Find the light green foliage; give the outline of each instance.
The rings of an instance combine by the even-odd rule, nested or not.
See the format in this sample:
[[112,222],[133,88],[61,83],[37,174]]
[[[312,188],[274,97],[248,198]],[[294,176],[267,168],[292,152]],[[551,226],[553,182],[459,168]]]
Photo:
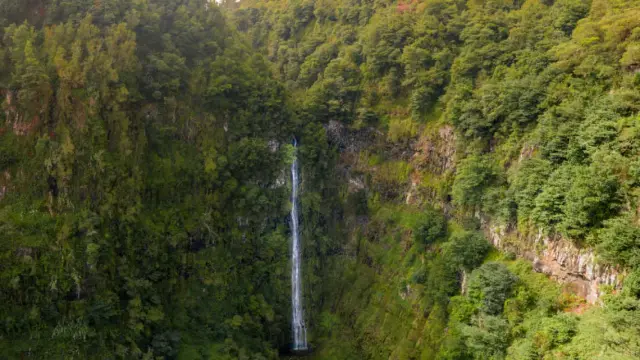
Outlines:
[[552,354],[556,352],[556,349],[570,342],[577,333],[579,320],[577,316],[569,314],[561,314],[554,316],[541,318],[536,322],[531,324],[526,338],[516,340],[513,345],[509,350],[508,359],[537,359],[542,358],[547,354]]
[[[560,289],[557,285],[550,282],[544,275],[531,272],[531,266],[523,261],[502,261],[486,263],[476,270],[470,281],[467,295],[453,297],[449,307],[450,313],[448,328],[453,329],[448,335],[439,352],[439,358],[448,359],[475,358],[514,359],[553,359],[568,355],[573,359],[589,359],[599,352],[607,358],[615,358],[634,345],[621,343],[625,350],[613,348],[605,350],[606,337],[605,331],[614,331],[609,334],[620,340],[624,335],[613,329],[614,323],[612,318],[619,310],[612,311],[595,308],[581,316],[560,312],[568,303],[561,303]],[[483,301],[488,294],[499,301],[492,304],[504,303],[504,311],[497,305],[493,315],[485,314],[487,303]],[[626,324],[619,327],[623,332],[634,331],[634,325]],[[607,300],[616,303],[623,298],[615,297]],[[593,337],[592,341],[587,340],[588,335]],[[627,299],[621,303],[629,304]],[[627,359],[626,355],[619,358]],[[568,302],[569,306],[576,306]]]
[[623,290],[625,294],[634,297],[640,297],[640,272],[636,269],[627,275],[624,280],[624,290]]
[[562,344],[568,343],[574,336],[577,330],[577,321],[576,317],[568,314],[563,314],[550,318],[546,318],[540,323],[539,327],[534,336],[534,343],[541,353],[549,350]]
[[481,314],[473,319],[470,326],[466,326],[462,328],[462,335],[465,339],[466,345],[472,353],[472,359],[486,359],[497,360],[505,358],[505,351],[509,344],[509,339],[506,335],[508,332],[508,324],[504,319],[494,316]]
[[389,125],[388,135],[391,142],[398,143],[406,143],[417,135],[417,125],[410,117],[405,119],[391,119]]
[[[579,324],[573,325],[576,321],[565,315],[561,322],[555,321],[549,323],[544,327],[553,332],[548,333],[551,337],[542,337],[542,339],[556,338],[555,342],[557,349],[547,352],[549,358],[561,356],[566,356],[573,359],[585,359],[600,358],[609,360],[618,359],[626,360],[636,358],[639,354],[636,340],[638,335],[638,299],[624,296],[616,296],[604,299],[604,307],[590,310],[579,318]],[[571,340],[566,342],[567,335],[571,336]],[[576,335],[571,335],[574,330]]]

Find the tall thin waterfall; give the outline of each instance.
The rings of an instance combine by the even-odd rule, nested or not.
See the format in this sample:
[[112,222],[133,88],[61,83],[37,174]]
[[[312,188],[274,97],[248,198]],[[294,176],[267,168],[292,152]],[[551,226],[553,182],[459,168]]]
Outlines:
[[[299,180],[298,173],[298,160],[297,153],[291,166],[292,182],[292,193],[291,197],[292,205],[291,213],[292,233],[292,270],[291,274],[292,292],[292,313],[293,351],[307,350],[307,344],[306,327],[304,321],[302,300],[301,269],[301,252],[299,234],[298,203],[297,205]],[[294,139],[294,146],[297,150],[297,144]]]

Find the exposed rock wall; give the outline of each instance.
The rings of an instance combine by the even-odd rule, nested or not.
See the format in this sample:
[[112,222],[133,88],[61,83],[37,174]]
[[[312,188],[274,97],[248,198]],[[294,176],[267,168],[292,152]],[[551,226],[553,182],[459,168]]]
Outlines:
[[341,153],[356,153],[374,144],[383,134],[379,131],[371,127],[367,127],[357,130],[349,128],[339,121],[331,120],[325,127],[328,139],[331,144],[337,147]]
[[0,176],[0,199],[1,201],[8,192],[8,187],[10,183],[11,177],[10,173],[8,171],[4,171]]
[[543,273],[562,284],[566,285],[572,292],[584,298],[591,304],[596,303],[601,294],[600,285],[608,285],[620,290],[623,272],[618,268],[598,263],[592,248],[579,248],[572,242],[557,235],[548,237],[541,229],[537,234],[525,236],[504,226],[499,226],[485,223],[484,228],[488,238],[496,248],[506,251],[512,251],[518,256],[526,259],[532,262],[535,271]]
[[420,137],[413,145],[413,155],[410,160],[410,162],[414,170],[410,177],[411,181],[410,187],[405,197],[405,203],[410,204],[419,205],[426,202],[434,203],[437,196],[434,184],[428,184],[428,179],[425,179],[425,174],[430,180],[440,179],[455,170],[456,146],[456,137],[453,126],[448,125],[444,125],[431,132],[425,132]]
[[414,146],[414,153],[412,161],[416,169],[425,170],[437,175],[442,175],[447,171],[453,169],[455,164],[456,145],[456,136],[453,127],[449,125],[444,125],[432,134],[422,136]]

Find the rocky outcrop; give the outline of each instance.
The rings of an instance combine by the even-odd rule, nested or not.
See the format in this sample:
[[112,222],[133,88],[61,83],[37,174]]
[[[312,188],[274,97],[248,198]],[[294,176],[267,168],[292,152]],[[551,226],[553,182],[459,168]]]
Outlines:
[[362,175],[359,176],[355,175],[353,176],[348,178],[348,192],[351,193],[355,193],[362,190],[366,188],[365,182]]
[[584,298],[591,304],[596,303],[601,294],[601,285],[608,285],[616,289],[621,289],[623,272],[618,268],[597,262],[593,249],[577,247],[573,242],[558,235],[548,236],[541,230],[535,235],[526,236],[505,226],[499,226],[485,223],[484,228],[487,236],[495,247],[504,251],[510,251],[532,262],[534,270],[545,274],[564,285],[572,292]]
[[439,128],[436,132],[430,133],[421,137],[414,147],[415,152],[412,159],[412,163],[416,169],[426,170],[433,174],[438,175],[444,174],[447,171],[453,169],[455,164],[456,145],[456,137],[453,126],[446,125]]
[[325,126],[326,133],[329,143],[337,147],[340,152],[349,152],[356,153],[368,147],[376,142],[378,138],[384,134],[372,127],[366,127],[359,129],[353,129],[346,126],[339,121],[331,120]]
[[[1,90],[0,93],[4,95],[5,99],[2,105],[5,113],[5,123],[8,129],[12,130],[15,135],[22,136],[29,134],[41,123],[41,119],[40,115],[34,115],[27,118],[25,114],[21,114],[16,106],[16,96],[15,92],[8,90]],[[7,130],[3,125],[0,129],[0,134]]]
[[8,191],[8,187],[11,179],[11,175],[8,171],[4,171],[4,172],[0,177],[0,200],[2,200],[7,193]]
[[[410,204],[419,205],[426,202],[432,203],[437,201],[437,182],[443,179],[447,174],[455,170],[456,145],[456,137],[453,126],[445,125],[431,131],[424,132],[422,136],[413,145],[413,155],[410,162],[414,170],[410,177],[411,180],[410,187],[405,197],[405,203]],[[447,205],[442,204],[444,208]]]

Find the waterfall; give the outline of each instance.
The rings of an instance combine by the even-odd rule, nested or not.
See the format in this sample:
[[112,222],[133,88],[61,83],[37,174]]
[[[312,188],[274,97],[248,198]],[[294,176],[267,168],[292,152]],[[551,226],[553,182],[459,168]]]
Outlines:
[[[299,232],[298,203],[297,205],[299,180],[298,175],[298,160],[297,153],[291,166],[292,182],[292,192],[291,196],[292,206],[291,213],[292,235],[292,251],[291,255],[292,265],[291,279],[292,291],[291,295],[292,299],[292,317],[293,345],[292,350],[296,351],[307,350],[307,346],[306,327],[304,322],[302,301],[301,270],[301,254]],[[297,150],[297,144],[295,139],[293,145]]]

